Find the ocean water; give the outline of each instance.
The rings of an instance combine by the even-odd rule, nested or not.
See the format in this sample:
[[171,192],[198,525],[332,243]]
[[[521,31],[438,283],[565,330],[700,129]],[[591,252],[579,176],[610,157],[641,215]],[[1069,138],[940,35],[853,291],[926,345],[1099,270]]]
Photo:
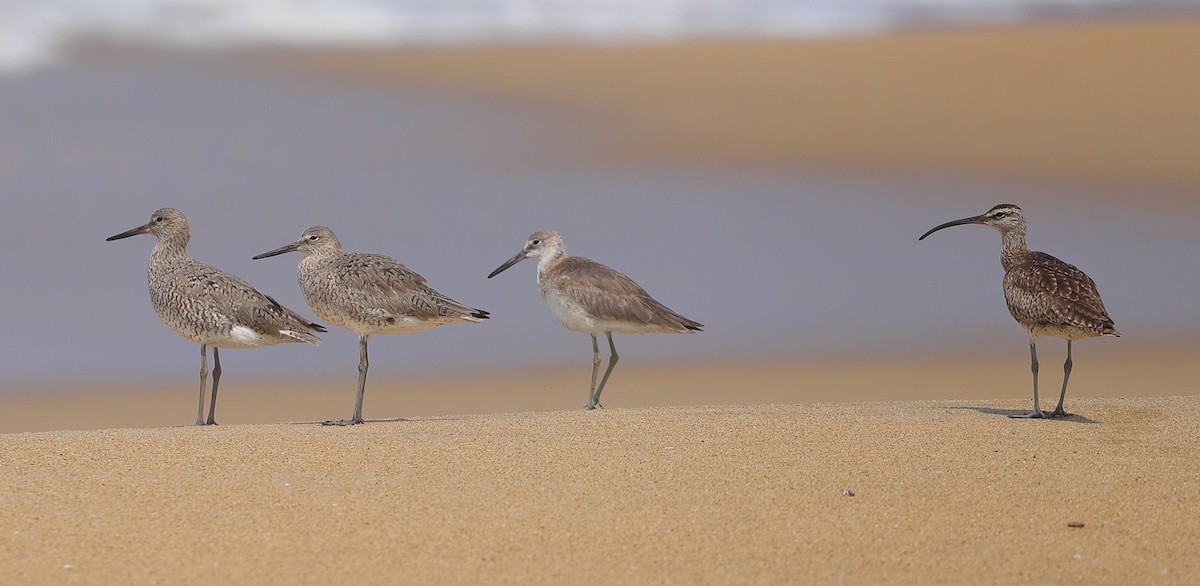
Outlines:
[[27,71],[61,61],[72,42],[93,39],[194,49],[207,49],[249,45],[450,44],[520,41],[578,41],[582,42],[663,41],[684,38],[727,36],[819,36],[861,34],[916,24],[981,24],[1017,21],[1049,15],[1091,15],[1118,12],[1127,14],[1177,8],[1197,8],[1196,0],[606,0],[598,2],[565,0],[7,0],[0,2],[0,74]]
[[[580,163],[587,141],[609,125],[519,103],[499,103],[470,96],[318,83],[189,59],[189,65],[145,59],[62,66],[0,80],[0,191],[0,324],[0,394],[63,381],[195,380],[197,348],[162,325],[149,305],[144,275],[153,237],[104,242],[106,237],[146,222],[153,209],[170,205],[184,211],[192,223],[191,255],[231,272],[311,317],[294,279],[298,254],[254,261],[249,257],[292,241],[310,224],[332,226],[348,250],[384,253],[403,261],[451,297],[494,313],[485,324],[448,326],[409,336],[372,338],[372,376],[381,381],[416,374],[577,365],[583,377],[592,362],[589,338],[559,327],[536,292],[533,263],[522,263],[489,281],[485,275],[520,249],[529,233],[548,226],[562,232],[570,252],[604,262],[630,275],[664,303],[707,326],[698,336],[617,336],[624,365],[754,358],[861,357],[1003,349],[1020,369],[1027,357],[1024,334],[1007,313],[1000,288],[999,237],[986,227],[963,226],[916,241],[927,228],[1007,202],[1022,204],[1030,218],[1029,243],[1078,265],[1095,278],[1124,339],[1083,342],[1076,351],[1078,364],[1114,343],[1126,351],[1192,335],[1200,325],[1200,239],[1195,238],[1195,207],[1159,209],[1141,205],[1152,186],[1121,187],[931,175],[878,175],[797,168],[656,168]],[[319,348],[299,344],[223,353],[228,384],[268,377],[354,377],[358,350],[352,333],[332,327]]]

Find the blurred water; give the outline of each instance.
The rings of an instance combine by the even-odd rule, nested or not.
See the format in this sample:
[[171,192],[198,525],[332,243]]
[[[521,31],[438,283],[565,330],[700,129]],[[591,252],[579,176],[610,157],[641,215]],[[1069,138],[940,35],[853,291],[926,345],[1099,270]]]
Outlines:
[[1049,14],[1090,15],[1115,12],[1142,13],[1173,7],[1197,8],[1193,0],[607,0],[598,3],[563,0],[7,0],[0,4],[0,72],[29,70],[57,60],[73,41],[96,39],[188,48],[215,48],[250,45],[417,44],[446,44],[553,40],[607,42],[725,36],[805,36],[859,34],[914,24],[1010,22]]
[[[251,256],[291,241],[307,226],[321,222],[335,229],[348,249],[390,254],[413,267],[445,294],[495,314],[486,324],[444,327],[412,336],[378,336],[372,340],[374,376],[591,362],[589,339],[559,327],[536,294],[533,263],[524,263],[489,281],[484,276],[519,249],[529,232],[551,226],[564,234],[569,250],[625,271],[672,308],[708,326],[695,336],[620,336],[617,341],[627,362],[945,351],[967,343],[1003,345],[1023,354],[1024,334],[1009,318],[1000,292],[999,237],[989,229],[969,225],[916,241],[928,227],[1009,201],[1022,205],[1031,219],[1030,244],[1069,260],[1094,276],[1128,347],[1194,332],[1200,321],[1200,240],[1194,236],[1194,209],[1157,209],[1140,205],[1146,189],[1104,193],[1098,186],[747,168],[662,169],[571,164],[571,153],[603,133],[605,124],[516,104],[500,104],[459,96],[354,87],[330,87],[221,67],[156,65],[151,61],[67,67],[0,81],[0,187],[4,194],[0,228],[0,391],[15,391],[31,380],[122,380],[195,376],[197,348],[163,327],[148,305],[144,267],[154,240],[148,236],[108,243],[103,238],[143,223],[158,206],[179,207],[192,221],[191,255],[245,278],[291,307],[311,316],[294,281],[298,254],[251,262]],[[321,348],[298,345],[229,352],[223,362],[236,377],[353,375],[357,351],[352,334],[332,327]]]

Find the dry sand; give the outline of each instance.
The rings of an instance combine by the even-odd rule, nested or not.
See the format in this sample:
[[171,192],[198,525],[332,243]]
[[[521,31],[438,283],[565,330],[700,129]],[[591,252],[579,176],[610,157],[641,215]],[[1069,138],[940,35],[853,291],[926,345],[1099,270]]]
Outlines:
[[[344,417],[352,406],[352,371],[340,378],[279,388],[227,376],[216,428],[160,427],[190,423],[195,398],[190,379],[163,388],[45,392],[4,398],[3,430],[153,426],[157,428],[0,434],[0,572],[21,583],[210,582],[756,582],[1195,583],[1200,580],[1200,404],[1194,342],[1128,356],[1108,341],[1080,344],[1068,407],[1081,415],[1068,421],[1017,421],[1004,416],[1029,406],[1024,348],[999,357],[792,362],[648,368],[623,363],[605,397],[608,411],[565,412],[583,401],[587,367],[548,373],[499,373],[448,380],[372,380],[367,417],[409,417],[347,429],[270,422]],[[1200,53],[1200,20],[906,32],[878,38],[801,42],[727,42],[628,48],[524,48],[271,55],[291,73],[412,87],[449,88],[617,116],[627,127],[595,155],[659,164],[682,161],[910,166],[1200,186],[1200,71],[1189,57]],[[1056,395],[1061,348],[1042,358],[1046,397]]]
[[1026,407],[1024,400],[688,407],[426,418],[343,429],[301,424],[9,434],[1,436],[0,568],[15,583],[225,582],[338,583],[716,583],[879,582],[1194,583],[1200,576],[1200,469],[1196,466],[1200,397],[1146,399],[1080,399],[1072,405],[1083,416],[1067,421],[1012,420],[1004,415]]
[[[21,583],[209,582],[502,583],[739,583],[886,582],[1195,583],[1200,577],[1200,388],[1200,366],[1191,347],[1130,356],[1097,342],[1080,346],[1068,408],[1078,415],[1068,420],[1038,421],[1006,418],[1029,408],[1028,375],[1021,350],[1004,360],[968,358],[799,362],[618,369],[600,412],[547,411],[581,404],[588,369],[447,379],[374,380],[367,396],[367,418],[407,417],[350,428],[326,428],[311,421],[349,414],[353,377],[303,386],[254,386],[227,376],[217,428],[189,427],[195,396],[191,384],[163,390],[41,395],[5,403],[8,425],[106,426],[179,424],[175,427],[0,434],[0,570]],[[888,401],[889,396],[1012,397],[919,402]],[[1060,372],[1046,355],[1043,379],[1051,403]],[[230,425],[239,421],[282,421],[291,416],[307,423]],[[690,406],[621,408],[658,403]]]

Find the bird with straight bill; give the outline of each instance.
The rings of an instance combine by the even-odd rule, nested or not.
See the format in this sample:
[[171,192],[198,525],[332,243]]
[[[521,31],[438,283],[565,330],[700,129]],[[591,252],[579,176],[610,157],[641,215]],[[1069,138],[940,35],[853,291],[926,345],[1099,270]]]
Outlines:
[[[522,250],[489,274],[489,279],[527,258],[537,259],[537,283],[540,294],[558,321],[570,331],[590,333],[593,350],[593,369],[587,404],[582,409],[590,410],[600,407],[600,396],[619,358],[612,337],[612,333],[691,333],[701,331],[703,324],[684,317],[659,302],[627,276],[609,267],[586,258],[568,255],[562,237],[553,230],[541,230],[530,235]],[[610,351],[609,364],[598,384],[597,379],[601,358],[597,337],[598,332],[606,335]]]
[[252,257],[257,260],[298,250],[303,256],[299,262],[297,274],[299,285],[310,308],[323,320],[356,333],[359,343],[358,382],[354,412],[351,418],[337,421],[326,421],[326,425],[356,425],[364,422],[362,412],[368,368],[368,337],[373,334],[403,334],[419,332],[444,324],[481,322],[489,317],[489,312],[461,304],[429,287],[426,279],[395,259],[380,254],[344,252],[340,241],[330,228],[318,225],[304,230],[296,241]]
[[[219,348],[252,348],[277,344],[302,342],[317,345],[320,339],[314,333],[325,332],[325,328],[288,309],[239,278],[188,256],[185,250],[190,238],[190,228],[185,215],[172,207],[154,211],[148,223],[105,239],[111,241],[143,234],[152,234],[158,239],[149,257],[148,284],[151,303],[161,320],[179,335],[201,346],[200,394],[196,425],[214,425],[218,386],[221,374]],[[213,349],[212,389],[208,417],[204,419],[208,345]]]

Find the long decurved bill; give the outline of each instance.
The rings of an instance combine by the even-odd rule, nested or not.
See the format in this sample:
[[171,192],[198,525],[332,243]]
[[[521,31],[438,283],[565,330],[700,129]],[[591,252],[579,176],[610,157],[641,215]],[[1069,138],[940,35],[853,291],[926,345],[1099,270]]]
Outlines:
[[919,241],[924,239],[931,234],[942,229],[954,226],[968,224],[983,224],[985,216],[983,215],[979,215],[947,222],[937,226],[929,230],[918,239]]
[[293,243],[256,255],[252,257],[252,260],[257,260],[274,256],[297,250],[300,246],[300,242],[293,242]]
[[106,241],[112,241],[146,233],[149,232],[150,224],[146,224],[106,238]]
[[487,278],[491,278],[509,268],[525,258],[525,251],[523,250],[505,262],[489,274]]

